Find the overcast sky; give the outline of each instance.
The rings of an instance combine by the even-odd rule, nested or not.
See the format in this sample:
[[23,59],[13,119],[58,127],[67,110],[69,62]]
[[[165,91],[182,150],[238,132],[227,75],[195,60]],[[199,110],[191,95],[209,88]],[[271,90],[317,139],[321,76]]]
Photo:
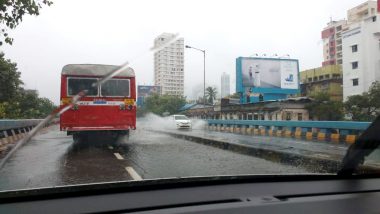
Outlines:
[[[320,66],[322,61],[321,31],[331,17],[336,20],[346,18],[346,11],[365,1],[359,0],[341,0],[337,1],[325,0],[285,0],[257,1],[249,0],[217,1],[195,0],[185,1],[167,0],[106,1],[54,0],[52,7],[44,7],[38,17],[25,17],[20,25],[14,30],[9,32],[15,40],[13,46],[3,45],[0,49],[5,52],[6,57],[17,63],[26,88],[39,90],[40,95],[52,99],[55,103],[59,103],[60,81],[60,73],[63,65],[77,63],[108,64],[118,65],[128,61],[135,70],[138,84],[153,84],[153,53],[149,51],[155,37],[164,32],[177,33],[185,39],[185,44],[206,50],[206,84],[220,87],[220,75],[225,72],[231,75],[231,92],[235,92],[235,59],[240,56],[249,56],[254,54],[281,55],[289,54],[292,58],[299,59],[301,70]],[[185,49],[185,95],[191,98],[203,83],[203,62],[202,53],[189,49]]]

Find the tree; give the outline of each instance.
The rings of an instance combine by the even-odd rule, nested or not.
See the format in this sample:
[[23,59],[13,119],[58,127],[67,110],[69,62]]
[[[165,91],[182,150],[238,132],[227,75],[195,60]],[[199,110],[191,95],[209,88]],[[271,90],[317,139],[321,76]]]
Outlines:
[[377,81],[373,83],[369,89],[368,92],[365,92],[360,95],[357,95],[349,96],[344,104],[345,109],[347,114],[350,115],[352,120],[357,121],[373,121],[380,112],[380,83]]
[[342,102],[330,100],[330,96],[326,93],[321,93],[315,94],[313,98],[314,100],[310,103],[305,106],[305,107],[309,112],[310,116],[319,120],[337,121],[343,119],[343,106]]
[[0,53],[0,118],[18,119],[23,118],[42,118],[48,115],[55,107],[53,103],[49,99],[45,98],[39,98],[37,91],[33,90],[26,90],[22,88],[23,83],[20,78],[20,73],[17,68],[17,63],[12,63],[9,59],[5,59],[3,53]]
[[143,107],[146,112],[151,112],[156,114],[161,115],[165,112],[169,112],[171,114],[177,113],[181,107],[185,105],[186,104],[186,100],[185,98],[180,96],[164,95],[161,96],[157,94],[154,94],[150,96],[146,98],[145,97],[144,107]]
[[213,104],[214,99],[216,99],[216,97],[217,91],[215,87],[212,87],[210,86],[206,88],[206,95],[207,101],[209,104]]
[[26,14],[39,16],[39,12],[43,5],[51,6],[52,1],[46,0],[40,0],[42,1],[34,0],[2,0],[0,3],[0,22],[2,25],[0,31],[0,45],[2,45],[3,41],[8,44],[12,45],[14,39],[10,37],[7,32],[8,29],[14,29],[21,22],[23,17]]
[[8,59],[5,59],[4,54],[5,53],[0,53],[0,103],[3,102],[9,102],[14,99],[19,92],[23,83],[20,78],[21,73],[19,72],[17,68],[17,64],[12,62]]
[[241,93],[236,93],[232,94],[226,97],[229,98],[236,99],[240,99]]

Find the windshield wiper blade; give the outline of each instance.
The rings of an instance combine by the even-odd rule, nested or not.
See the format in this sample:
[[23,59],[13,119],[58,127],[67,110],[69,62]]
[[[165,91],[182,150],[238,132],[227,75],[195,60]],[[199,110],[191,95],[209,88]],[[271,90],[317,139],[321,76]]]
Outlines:
[[361,164],[364,162],[364,158],[373,152],[380,144],[380,114],[375,120],[359,137],[355,142],[355,143],[350,146],[345,156],[342,161],[342,166],[338,174],[343,176],[352,175],[356,170],[359,164]]

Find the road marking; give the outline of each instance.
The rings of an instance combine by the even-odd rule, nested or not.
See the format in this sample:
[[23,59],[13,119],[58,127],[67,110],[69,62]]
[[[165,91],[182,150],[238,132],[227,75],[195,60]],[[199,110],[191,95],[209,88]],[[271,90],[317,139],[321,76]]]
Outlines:
[[114,153],[114,155],[115,155],[117,159],[121,160],[125,159],[118,153]]
[[108,146],[108,147],[111,151],[113,148],[112,146]]
[[125,167],[126,170],[132,178],[133,180],[137,180],[138,181],[142,180],[142,177],[131,167]]

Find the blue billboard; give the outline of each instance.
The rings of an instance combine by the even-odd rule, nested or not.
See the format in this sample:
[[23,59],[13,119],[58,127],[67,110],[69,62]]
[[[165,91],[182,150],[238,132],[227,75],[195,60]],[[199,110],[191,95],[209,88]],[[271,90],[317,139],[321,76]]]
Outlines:
[[161,94],[161,86],[156,86],[142,85],[138,85],[137,88],[137,97],[138,95],[137,101],[137,105],[141,107],[144,103],[145,97],[151,96],[153,94]]
[[236,90],[241,96],[241,103],[249,103],[261,101],[285,99],[290,95],[299,93],[299,67],[298,60],[294,59],[268,58],[250,57],[240,57],[236,59]]

